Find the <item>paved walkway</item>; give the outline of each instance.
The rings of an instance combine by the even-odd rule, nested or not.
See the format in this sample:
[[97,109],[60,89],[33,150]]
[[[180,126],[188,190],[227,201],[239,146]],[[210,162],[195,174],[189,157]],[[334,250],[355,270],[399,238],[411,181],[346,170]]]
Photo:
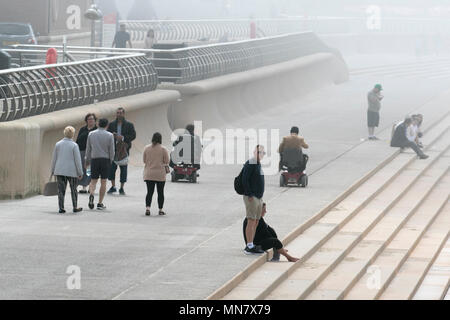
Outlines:
[[[57,215],[57,199],[38,196],[20,201],[0,201],[0,299],[204,299],[255,259],[244,255],[241,225],[243,216],[243,202],[233,191],[232,181],[240,169],[240,164],[226,166],[203,166],[198,184],[175,184],[168,182],[166,189],[166,217],[144,217],[145,188],[142,179],[142,167],[131,167],[125,196],[108,196],[105,201],[108,211],[100,212],[87,210],[87,197],[80,194],[80,203],[85,209],[81,215]],[[279,128],[284,136],[292,125],[299,125],[301,132],[311,146],[308,170],[311,175],[309,188],[305,189],[281,189],[278,185],[278,176],[268,176],[265,197],[269,210],[267,221],[274,226],[281,238],[321,209],[367,172],[377,165],[392,153],[387,140],[393,122],[418,109],[450,87],[450,82],[423,80],[419,78],[379,78],[369,74],[339,86],[327,88],[306,97],[293,105],[282,105],[278,108],[234,124],[246,128]],[[360,140],[366,136],[365,115],[367,90],[380,81],[385,89],[382,116],[381,141],[368,143]],[[68,290],[66,284],[68,276],[67,268],[72,265],[80,266],[82,290]],[[448,109],[448,104],[438,103],[432,108],[424,108],[425,121],[431,121]],[[66,199],[68,209],[70,200]]]

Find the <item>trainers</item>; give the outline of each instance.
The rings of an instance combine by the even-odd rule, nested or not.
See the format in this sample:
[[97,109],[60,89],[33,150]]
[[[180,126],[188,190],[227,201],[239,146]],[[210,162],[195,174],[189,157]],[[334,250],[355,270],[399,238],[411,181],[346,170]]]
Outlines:
[[116,187],[111,187],[108,191],[107,193],[110,194],[117,192],[117,191]]
[[59,209],[59,213],[62,214],[66,213],[67,212],[63,209]]
[[97,205],[97,209],[100,210],[105,210],[106,208],[107,207],[103,204],[99,203]]
[[119,191],[120,196],[121,195],[125,195],[125,192],[123,188],[120,188]]
[[74,208],[73,211],[73,213],[78,213],[82,211],[84,209],[82,208]]
[[425,159],[429,158],[429,156],[424,154],[419,157],[421,159]]
[[244,253],[248,255],[257,254],[263,254],[264,252],[259,246],[255,246],[252,248],[250,249],[247,245],[244,250]]
[[94,197],[95,196],[91,195],[89,197],[89,203],[88,205],[91,210],[94,209]]

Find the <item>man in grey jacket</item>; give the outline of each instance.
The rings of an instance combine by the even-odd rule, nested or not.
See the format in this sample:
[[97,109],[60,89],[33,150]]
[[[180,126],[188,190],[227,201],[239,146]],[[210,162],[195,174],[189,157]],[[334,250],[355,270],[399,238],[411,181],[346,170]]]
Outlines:
[[103,201],[106,191],[106,185],[112,161],[114,160],[115,150],[114,135],[106,130],[108,124],[108,120],[103,118],[99,120],[99,128],[96,130],[91,132],[88,137],[86,147],[86,167],[90,165],[91,171],[91,182],[89,190],[90,195],[89,198],[89,208],[94,210],[94,195],[98,179],[101,178],[101,185],[99,193],[99,201],[97,205],[97,210],[103,210],[107,208],[103,205]]
[[380,84],[376,84],[372,90],[368,94],[368,102],[367,119],[369,135],[368,140],[379,140],[374,134],[375,127],[378,127],[379,123],[379,111],[381,107],[381,103],[380,103],[383,98],[381,94],[381,90],[384,90]]

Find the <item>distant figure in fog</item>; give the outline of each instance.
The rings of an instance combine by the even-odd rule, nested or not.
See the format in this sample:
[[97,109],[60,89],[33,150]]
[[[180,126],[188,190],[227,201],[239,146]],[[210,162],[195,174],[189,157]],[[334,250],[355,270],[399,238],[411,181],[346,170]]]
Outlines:
[[408,139],[408,130],[412,123],[412,119],[410,117],[406,117],[404,121],[396,126],[391,142],[391,147],[412,148],[416,153],[420,159],[427,159],[429,156],[423,153],[423,152],[416,143]]
[[156,43],[155,34],[154,30],[153,29],[149,29],[147,32],[145,40],[145,49],[152,49],[154,44]]
[[381,101],[384,97],[381,94],[381,90],[384,90],[380,84],[376,84],[372,90],[368,94],[368,101],[367,120],[369,135],[368,140],[380,140],[374,135],[375,127],[379,127],[379,121],[380,117],[379,113],[381,106]]
[[112,46],[114,48],[127,48],[127,43],[128,43],[130,48],[132,48],[131,38],[130,34],[126,31],[126,26],[125,24],[121,24],[118,32],[116,32]]

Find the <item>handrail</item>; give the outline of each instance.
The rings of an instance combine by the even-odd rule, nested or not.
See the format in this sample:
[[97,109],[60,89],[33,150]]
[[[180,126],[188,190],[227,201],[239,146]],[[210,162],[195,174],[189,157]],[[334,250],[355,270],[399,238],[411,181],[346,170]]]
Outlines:
[[155,90],[158,82],[156,70],[153,65],[144,54],[88,60],[80,62],[70,62],[50,65],[0,70],[0,122],[9,121],[31,116],[93,103],[101,101],[140,93]]

